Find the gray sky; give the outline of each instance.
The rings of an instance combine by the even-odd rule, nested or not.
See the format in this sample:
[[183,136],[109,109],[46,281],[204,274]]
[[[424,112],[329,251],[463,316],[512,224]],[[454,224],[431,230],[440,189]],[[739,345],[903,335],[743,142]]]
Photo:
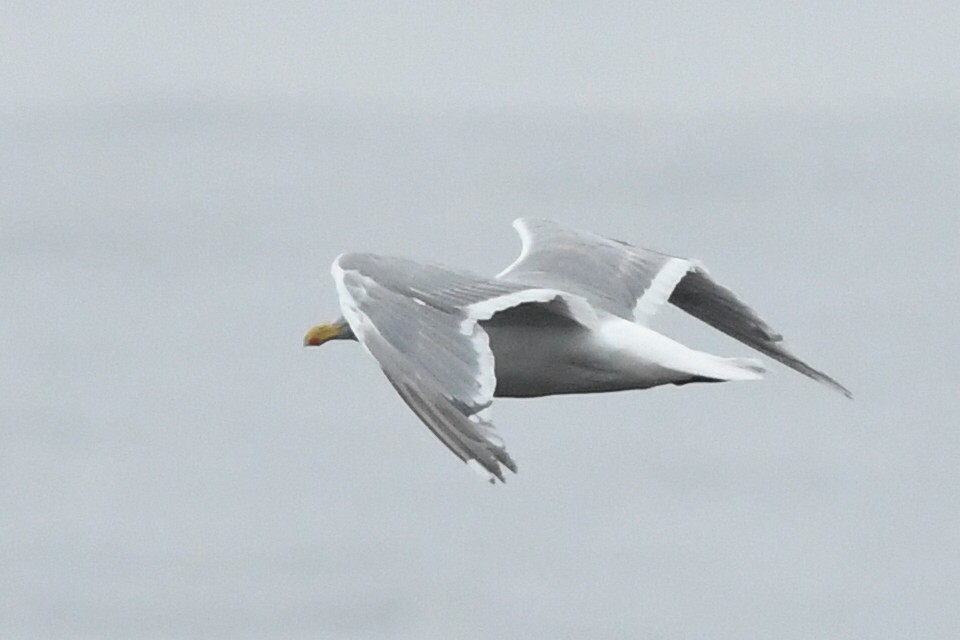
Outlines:
[[[948,3],[865,6],[757,4],[736,9],[584,4],[387,7],[370,4],[85,3],[83,8],[8,2],[0,10],[0,465],[0,636],[7,638],[953,638],[960,634],[960,491],[958,412],[960,143],[960,10]],[[854,390],[853,403],[775,364],[766,382],[495,403],[493,415],[521,472],[501,488],[482,484],[418,423],[363,351],[351,343],[304,351],[299,343],[307,327],[338,315],[328,264],[343,250],[382,251],[496,274],[520,249],[509,222],[522,214],[549,218],[702,261],[782,332],[798,353]],[[655,326],[675,338],[722,355],[748,355],[744,348],[677,313],[666,313]]]

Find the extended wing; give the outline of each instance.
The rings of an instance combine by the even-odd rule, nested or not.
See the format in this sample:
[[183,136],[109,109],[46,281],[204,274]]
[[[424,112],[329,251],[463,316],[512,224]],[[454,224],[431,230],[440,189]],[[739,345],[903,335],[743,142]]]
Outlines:
[[[460,272],[401,259],[367,254],[346,254],[336,259],[332,268],[344,316],[359,341],[374,358],[404,401],[445,445],[462,460],[486,474],[504,480],[501,465],[516,473],[516,467],[488,416],[496,385],[494,359],[488,336],[479,324],[497,312],[525,303],[550,302],[567,295],[557,291],[480,278]],[[570,314],[585,317],[591,313],[585,302],[569,299]]]
[[672,256],[563,226],[547,220],[520,218],[513,223],[523,243],[519,258],[497,276],[499,280],[529,286],[550,287],[582,296],[596,307],[623,318],[646,324],[661,306],[668,301],[709,325],[809,377],[852,397],[850,391],[824,373],[806,364],[787,350],[782,343],[782,336],[776,332],[730,290],[715,282],[697,261]]

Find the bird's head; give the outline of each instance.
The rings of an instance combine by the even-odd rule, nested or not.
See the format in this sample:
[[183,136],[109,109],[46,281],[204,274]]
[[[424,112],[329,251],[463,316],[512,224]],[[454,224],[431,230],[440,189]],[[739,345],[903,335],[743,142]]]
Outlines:
[[331,340],[356,340],[356,337],[349,325],[343,317],[342,317],[331,323],[327,323],[318,325],[310,329],[306,334],[303,342],[304,346],[319,346]]

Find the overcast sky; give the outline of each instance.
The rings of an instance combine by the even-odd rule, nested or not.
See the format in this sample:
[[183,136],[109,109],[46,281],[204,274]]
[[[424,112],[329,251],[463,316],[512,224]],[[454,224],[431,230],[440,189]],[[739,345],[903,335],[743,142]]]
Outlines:
[[[7,638],[954,638],[960,635],[960,431],[958,425],[960,278],[960,10],[950,3],[754,4],[731,9],[589,3],[385,6],[378,3],[89,3],[60,6],[7,1],[0,10],[0,636]],[[494,403],[494,419],[521,471],[496,488],[481,482],[416,420],[362,349],[353,343],[303,350],[303,331],[339,314],[328,265],[343,250],[386,252],[496,274],[520,249],[509,221],[521,215],[542,216],[670,253],[698,258],[782,332],[795,352],[853,389],[853,402],[774,363],[767,381]],[[669,336],[722,355],[748,355],[748,349],[673,311],[654,324]]]

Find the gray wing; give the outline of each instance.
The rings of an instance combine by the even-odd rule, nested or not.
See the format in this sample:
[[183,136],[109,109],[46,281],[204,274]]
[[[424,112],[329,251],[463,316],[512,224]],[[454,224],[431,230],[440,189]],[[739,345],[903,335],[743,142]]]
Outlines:
[[532,286],[552,287],[582,296],[596,307],[623,318],[646,324],[670,295],[677,283],[696,264],[692,261],[632,246],[594,234],[569,228],[547,220],[519,218],[513,224],[523,243],[520,257],[496,277],[500,280]]
[[500,464],[515,472],[517,468],[491,424],[488,410],[496,387],[494,360],[489,341],[479,322],[497,311],[526,302],[554,300],[562,294],[548,292],[401,259],[365,254],[345,254],[334,261],[333,270],[343,313],[356,337],[378,362],[399,395],[444,444],[463,461],[503,480]]
[[709,325],[811,378],[834,388],[848,397],[853,397],[846,388],[824,373],[806,364],[787,350],[782,343],[782,336],[769,326],[731,291],[715,282],[697,261],[668,255],[590,233],[576,230],[545,220],[522,218],[513,223],[523,243],[520,257],[497,277],[501,280],[518,284],[551,287],[580,295],[596,307],[623,318],[646,324],[661,306],[668,301]]

